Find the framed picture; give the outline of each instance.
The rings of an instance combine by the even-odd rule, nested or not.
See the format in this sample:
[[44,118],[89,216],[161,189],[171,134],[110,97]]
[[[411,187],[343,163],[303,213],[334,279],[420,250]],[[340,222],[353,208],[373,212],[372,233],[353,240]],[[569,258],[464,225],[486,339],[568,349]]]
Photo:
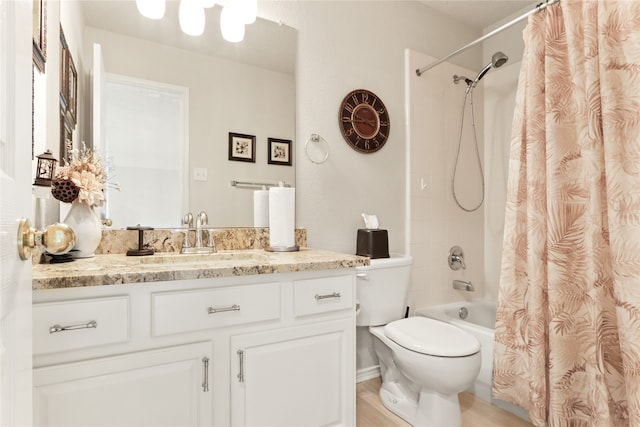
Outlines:
[[70,54],[64,33],[62,27],[60,27],[60,57],[59,90],[60,104],[62,108],[66,111],[68,110],[69,101],[68,96],[68,68],[69,70],[68,63],[69,62],[68,58]]
[[255,144],[256,136],[229,132],[229,151],[228,160],[251,162],[255,163]]
[[272,138],[268,138],[268,164],[285,165],[290,166],[292,165],[291,140],[287,140]]
[[67,68],[66,79],[66,98],[68,103],[67,106],[67,118],[72,129],[75,128],[77,120],[77,79],[78,81],[77,72],[74,62],[69,50],[67,49],[66,61]]
[[46,0],[32,0],[33,8],[32,26],[33,50],[33,61],[39,71],[43,73],[45,71],[46,53]]

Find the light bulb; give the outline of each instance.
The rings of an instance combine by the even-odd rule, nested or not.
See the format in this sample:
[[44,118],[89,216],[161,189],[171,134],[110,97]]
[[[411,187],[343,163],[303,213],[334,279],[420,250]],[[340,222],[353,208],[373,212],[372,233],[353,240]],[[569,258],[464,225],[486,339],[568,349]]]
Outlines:
[[255,22],[257,14],[257,0],[235,0],[236,4],[239,8],[239,12],[242,17],[242,21],[246,24],[251,24]]
[[140,14],[148,18],[153,19],[160,19],[164,16],[165,10],[165,0],[136,0],[136,5]]
[[181,0],[179,8],[179,22],[182,30],[186,35],[197,36],[203,34],[205,26],[205,16],[204,9],[199,0]]
[[211,8],[216,5],[216,0],[201,0],[201,4],[203,8]]
[[225,6],[221,12],[220,23],[221,32],[224,39],[229,42],[239,42],[243,40],[245,31],[245,26],[241,18],[241,16],[237,8],[232,6]]

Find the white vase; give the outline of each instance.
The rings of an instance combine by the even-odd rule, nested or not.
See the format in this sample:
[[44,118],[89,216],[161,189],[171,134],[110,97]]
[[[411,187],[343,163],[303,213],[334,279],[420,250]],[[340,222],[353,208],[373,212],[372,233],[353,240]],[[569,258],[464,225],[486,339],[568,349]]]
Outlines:
[[74,200],[70,209],[64,221],[64,223],[71,227],[75,234],[76,241],[73,254],[74,258],[87,258],[95,256],[95,251],[101,241],[102,233],[101,221],[95,214],[92,207],[85,203]]

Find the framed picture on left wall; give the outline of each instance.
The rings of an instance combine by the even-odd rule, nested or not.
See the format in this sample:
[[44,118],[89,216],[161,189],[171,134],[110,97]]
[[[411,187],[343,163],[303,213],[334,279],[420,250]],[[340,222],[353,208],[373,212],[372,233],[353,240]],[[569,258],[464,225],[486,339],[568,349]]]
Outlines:
[[255,149],[256,137],[253,135],[242,134],[229,132],[229,149],[228,160],[250,162],[255,163]]
[[33,62],[37,68],[41,73],[45,73],[46,51],[46,37],[47,33],[46,20],[47,5],[46,0],[33,0],[32,39],[33,37]]

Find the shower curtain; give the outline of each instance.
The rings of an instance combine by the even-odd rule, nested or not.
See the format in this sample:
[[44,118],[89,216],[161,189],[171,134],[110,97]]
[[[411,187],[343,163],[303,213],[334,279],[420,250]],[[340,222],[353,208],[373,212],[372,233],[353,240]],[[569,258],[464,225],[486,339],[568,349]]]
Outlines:
[[493,373],[494,396],[527,409],[535,426],[640,426],[640,1],[566,0],[530,17],[524,33],[525,47],[513,124],[501,278],[499,290]]

